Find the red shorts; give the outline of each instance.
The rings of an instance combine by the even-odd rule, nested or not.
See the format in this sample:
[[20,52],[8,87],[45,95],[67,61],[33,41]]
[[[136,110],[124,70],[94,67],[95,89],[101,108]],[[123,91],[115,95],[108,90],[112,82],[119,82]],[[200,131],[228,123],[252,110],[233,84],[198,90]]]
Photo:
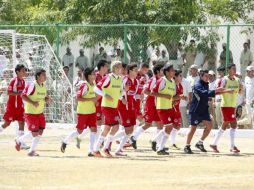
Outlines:
[[29,130],[33,132],[37,132],[37,131],[45,129],[46,123],[45,118],[43,113],[41,114],[25,114],[25,120]]
[[141,105],[141,101],[142,100],[138,99],[134,101],[134,105],[137,117],[138,116],[142,116],[140,105]]
[[119,123],[119,117],[117,108],[104,107],[100,108],[102,109],[102,112],[104,116],[104,124],[107,125],[111,126],[118,125]]
[[7,107],[7,109],[3,117],[3,118],[6,122],[19,121],[20,121],[24,122],[25,121],[24,118],[24,109],[8,109]]
[[221,107],[221,109],[223,117],[223,121],[228,122],[236,122],[236,114],[235,116],[236,112],[236,109],[232,107]]
[[96,106],[96,114],[97,120],[102,120],[102,115],[101,106]]
[[88,127],[94,127],[98,126],[96,124],[96,113],[91,113],[93,114],[77,114],[77,123],[76,128],[80,130],[83,130]]
[[118,111],[121,121],[121,125],[125,127],[130,127],[136,125],[136,121],[137,117],[136,114],[135,109],[125,110],[127,109],[118,109]]
[[174,109],[169,109],[165,110],[157,110],[157,112],[163,125],[173,124],[178,125],[179,121],[178,122],[179,118],[178,120],[176,116],[175,118],[175,114],[174,116],[175,112]]
[[178,110],[174,108],[173,109],[172,117],[173,123],[177,126],[181,126],[181,122],[182,124],[181,119],[181,114],[179,110],[178,108]]
[[150,123],[154,122],[152,121],[156,122],[159,122],[160,120],[160,118],[158,114],[155,106],[152,106],[148,107],[150,106],[145,106],[144,109],[144,114],[143,116],[145,120],[145,122]]

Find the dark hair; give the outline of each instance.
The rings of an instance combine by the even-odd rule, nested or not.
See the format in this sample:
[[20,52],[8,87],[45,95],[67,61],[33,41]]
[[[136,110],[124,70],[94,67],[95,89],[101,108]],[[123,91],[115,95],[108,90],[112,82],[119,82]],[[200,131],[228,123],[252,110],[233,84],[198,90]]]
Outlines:
[[160,63],[158,63],[154,65],[153,70],[154,75],[157,75],[159,73],[157,72],[161,72],[160,71],[164,66],[164,64]]
[[173,65],[172,64],[168,64],[163,67],[163,72],[165,76],[166,74],[166,72],[169,71],[171,71],[169,70],[173,68]]
[[202,76],[203,78],[204,74],[208,74],[210,72],[206,69],[202,70],[200,70],[199,74],[201,78]]
[[192,39],[189,41],[195,43],[195,41],[196,40]]
[[69,67],[68,66],[64,66],[63,69],[68,69],[69,72]]
[[22,64],[17,64],[15,68],[15,73],[18,74],[16,73],[21,71],[21,69],[25,68],[26,69],[24,65]]
[[139,66],[142,68],[149,68],[149,64],[147,63],[143,63]]
[[124,69],[128,68],[127,67],[127,64],[126,63],[122,63],[123,70]]
[[227,67],[228,70],[231,69],[231,68],[237,66],[234,64],[229,64]]
[[181,70],[175,70],[175,77],[179,76],[182,72]]
[[102,69],[100,68],[103,67],[107,64],[109,63],[105,60],[99,60],[98,64],[97,65],[98,70]]
[[38,78],[42,73],[46,73],[46,70],[45,70],[41,68],[37,69],[36,69],[35,73],[35,77],[36,81]]
[[88,80],[88,76],[92,74],[94,72],[94,68],[90,67],[89,67],[85,69],[83,73],[86,80]]
[[131,64],[127,65],[128,75],[129,73],[129,71],[134,69],[134,68],[138,67],[137,64],[133,63],[135,64]]
[[223,66],[221,66],[217,68],[217,71],[225,71],[225,67]]

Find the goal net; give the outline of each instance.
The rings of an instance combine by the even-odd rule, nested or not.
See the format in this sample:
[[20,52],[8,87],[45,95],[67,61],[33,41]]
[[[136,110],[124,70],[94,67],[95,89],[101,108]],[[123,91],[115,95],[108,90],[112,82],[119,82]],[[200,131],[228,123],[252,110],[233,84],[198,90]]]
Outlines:
[[17,64],[24,64],[27,68],[27,75],[25,78],[26,83],[29,83],[35,80],[34,75],[34,71],[38,68],[42,68],[46,70],[47,79],[46,84],[48,90],[48,94],[52,97],[52,104],[46,104],[44,113],[46,118],[47,122],[60,123],[73,123],[74,118],[73,99],[73,91],[72,86],[64,72],[61,65],[56,56],[51,46],[45,36],[41,35],[27,34],[21,34],[17,33],[13,30],[0,30],[0,118],[2,118],[5,110],[6,103],[8,99],[7,92],[7,87],[11,78],[15,75],[14,69]]

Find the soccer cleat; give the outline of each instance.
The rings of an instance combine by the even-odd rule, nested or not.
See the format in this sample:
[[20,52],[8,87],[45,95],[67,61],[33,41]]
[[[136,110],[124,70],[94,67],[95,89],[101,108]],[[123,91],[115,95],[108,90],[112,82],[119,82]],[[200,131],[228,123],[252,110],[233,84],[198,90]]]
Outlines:
[[62,142],[61,148],[61,152],[64,153],[67,145],[66,143]]
[[133,146],[132,145],[130,142],[126,142],[123,148],[125,149]]
[[116,156],[126,157],[128,155],[126,154],[121,151],[118,151],[116,152],[115,153]]
[[106,157],[111,158],[113,157],[108,149],[104,149],[103,152]]
[[180,148],[175,144],[173,144],[172,147],[172,149],[176,150],[180,150]]
[[94,157],[101,158],[103,157],[100,152],[101,151],[96,151],[93,153]]
[[195,147],[201,151],[202,152],[207,152],[207,151],[204,147],[204,145],[200,143],[196,143]]
[[32,151],[28,153],[28,156],[33,157],[39,156],[39,154],[38,154],[34,151]]
[[187,154],[193,154],[192,150],[191,150],[190,146],[186,145],[184,149],[184,152]]
[[132,137],[130,139],[132,143],[131,144],[134,149],[137,149],[137,142],[134,138],[134,136],[130,136]]
[[89,154],[88,152],[88,157],[94,157],[94,154],[90,152]]
[[81,140],[78,136],[76,139],[76,146],[79,150],[80,148]]
[[154,141],[151,142],[152,148],[152,150],[156,152],[156,149],[157,143]]
[[229,152],[235,153],[239,153],[241,151],[235,146],[229,150],[231,151]]
[[16,143],[15,147],[17,151],[20,151],[21,147],[21,143],[17,141],[19,140],[15,139],[15,143]]
[[217,145],[210,145],[210,148],[214,151],[212,152],[219,153],[220,153],[218,149],[217,150]]
[[21,148],[22,150],[26,150],[30,149],[30,147],[24,143],[21,144]]
[[168,152],[163,149],[164,150],[157,151],[157,155],[169,155],[169,152]]

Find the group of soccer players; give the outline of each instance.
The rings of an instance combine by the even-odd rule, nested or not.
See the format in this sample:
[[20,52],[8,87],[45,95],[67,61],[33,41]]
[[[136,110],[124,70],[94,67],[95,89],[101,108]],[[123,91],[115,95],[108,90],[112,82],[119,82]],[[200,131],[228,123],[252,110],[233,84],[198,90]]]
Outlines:
[[[135,149],[137,149],[137,141],[140,135],[154,123],[157,128],[156,135],[152,138],[151,147],[159,155],[169,155],[168,149],[166,143],[169,137],[174,148],[179,149],[175,142],[176,135],[181,126],[181,117],[179,106],[181,100],[190,101],[189,115],[190,123],[190,130],[187,136],[186,145],[183,152],[190,154],[193,153],[190,147],[191,140],[198,125],[203,122],[205,128],[202,136],[195,146],[203,152],[206,152],[203,142],[209,134],[212,128],[212,121],[208,109],[208,104],[209,98],[213,97],[217,94],[222,96],[222,101],[221,105],[224,122],[222,126],[218,131],[213,142],[210,146],[214,152],[219,152],[217,145],[219,139],[226,128],[230,127],[231,151],[235,153],[240,152],[234,143],[236,125],[235,110],[237,98],[241,85],[239,79],[235,77],[236,67],[232,64],[227,67],[229,75],[220,80],[220,85],[214,90],[209,90],[208,85],[208,71],[204,70],[200,71],[200,78],[193,87],[193,95],[191,101],[188,96],[183,96],[182,74],[180,70],[174,70],[173,65],[168,64],[164,65],[159,63],[153,66],[153,75],[150,79],[147,74],[149,70],[149,65],[144,63],[139,66],[135,64],[126,65],[119,61],[112,62],[110,66],[110,73],[108,73],[109,65],[106,61],[100,60],[97,66],[97,72],[92,68],[85,68],[83,75],[85,80],[81,83],[76,97],[77,101],[77,120],[76,129],[69,133],[64,139],[61,145],[61,151],[64,153],[71,140],[76,139],[78,148],[83,137],[90,131],[90,135],[88,152],[88,156],[95,157],[112,157],[111,150],[111,144],[117,140],[118,144],[114,154],[117,156],[127,156],[124,152],[124,147],[129,144]],[[11,80],[8,90],[9,99],[4,117],[5,122],[0,128],[0,132],[9,125],[11,121],[17,120],[19,123],[19,134],[15,140],[16,144],[16,150],[19,151],[24,144],[24,140],[29,137],[33,139],[28,155],[31,156],[38,156],[35,150],[46,124],[43,113],[45,101],[51,101],[44,83],[46,80],[46,70],[40,69],[35,72],[35,81],[27,86],[24,82],[25,68],[23,65],[17,65],[15,71],[17,76]],[[29,132],[24,134],[24,121],[26,121]]]

